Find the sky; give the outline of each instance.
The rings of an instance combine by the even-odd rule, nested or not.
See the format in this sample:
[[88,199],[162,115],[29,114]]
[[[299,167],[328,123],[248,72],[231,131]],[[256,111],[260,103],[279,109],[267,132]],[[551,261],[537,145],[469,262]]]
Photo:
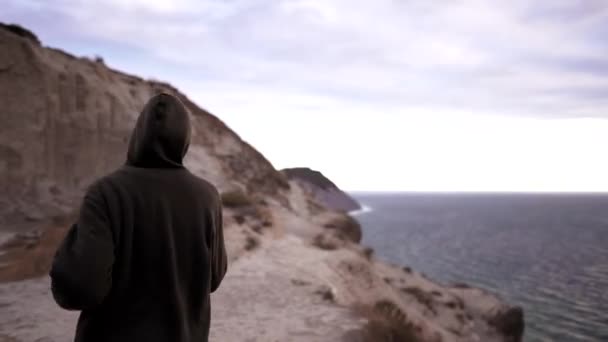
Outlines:
[[102,56],[109,66],[126,72],[171,83],[202,107],[215,114],[268,158],[276,168],[307,166],[321,171],[341,187],[353,191],[442,191],[593,192],[608,191],[608,30],[608,0],[499,1],[495,0],[131,0],[3,0],[0,21],[20,24],[34,31],[45,45],[56,47],[80,56]]

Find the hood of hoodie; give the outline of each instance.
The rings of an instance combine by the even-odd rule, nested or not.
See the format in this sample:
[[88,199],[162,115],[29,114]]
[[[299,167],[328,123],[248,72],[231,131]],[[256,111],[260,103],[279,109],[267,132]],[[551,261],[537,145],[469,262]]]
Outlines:
[[162,93],[152,97],[144,107],[138,118],[130,139],[127,157],[127,165],[145,168],[183,168],[183,159],[187,152],[190,143],[191,133],[191,125],[188,110],[178,98],[170,94]]

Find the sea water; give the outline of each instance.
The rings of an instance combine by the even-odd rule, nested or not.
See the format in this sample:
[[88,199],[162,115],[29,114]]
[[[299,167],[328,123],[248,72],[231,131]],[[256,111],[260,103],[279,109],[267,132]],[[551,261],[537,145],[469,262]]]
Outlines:
[[368,209],[355,214],[363,228],[363,244],[373,248],[377,256],[392,262],[410,266],[443,283],[466,283],[493,291],[509,303],[522,306],[525,312],[526,327],[524,341],[591,341],[608,342],[608,195],[588,194],[567,195],[547,194],[433,194],[414,193],[404,194],[354,193],[354,197]]

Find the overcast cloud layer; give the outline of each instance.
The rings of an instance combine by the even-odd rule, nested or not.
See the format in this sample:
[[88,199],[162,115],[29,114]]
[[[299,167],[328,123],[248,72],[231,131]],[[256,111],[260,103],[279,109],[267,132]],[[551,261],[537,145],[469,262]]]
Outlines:
[[[309,165],[320,169],[352,189],[539,189],[608,190],[608,181],[603,180],[608,164],[594,164],[602,151],[597,149],[600,143],[608,147],[608,120],[608,102],[608,0],[497,1],[493,0],[177,0],[4,0],[0,20],[19,23],[33,30],[44,43],[80,55],[102,55],[110,66],[135,74],[169,81],[204,107],[215,113],[267,155],[278,166]],[[364,183],[374,171],[369,167],[354,171],[362,160],[374,160],[374,165],[390,165],[392,175],[379,177],[384,183]],[[477,171],[493,156],[492,177],[485,179]],[[456,166],[462,178],[447,178],[439,171]],[[565,174],[558,174],[563,160],[577,161]],[[533,157],[539,155],[553,155],[554,163]],[[525,162],[530,172],[512,172]],[[510,142],[518,135],[527,138],[516,143]],[[581,160],[581,150],[587,151],[589,159]],[[596,179],[585,173],[593,168]],[[548,172],[554,174],[553,181],[547,179]],[[465,139],[467,135],[486,140]],[[498,134],[506,127],[513,131]],[[544,124],[536,120],[560,122]]]
[[182,73],[183,82],[196,83],[201,91],[216,88],[240,92],[268,90],[331,98],[340,101],[374,103],[383,106],[417,106],[486,111],[514,115],[559,116],[608,116],[608,2],[562,0],[540,1],[522,1],[334,0],[177,0],[98,1],[74,0],[9,0],[0,18],[22,23],[35,29],[47,43],[70,40],[83,42],[80,50],[95,51],[95,43],[111,64],[138,63],[121,61],[113,55],[126,47],[146,64],[157,66],[167,65],[167,70],[141,70],[154,77],[172,77],[174,73]]

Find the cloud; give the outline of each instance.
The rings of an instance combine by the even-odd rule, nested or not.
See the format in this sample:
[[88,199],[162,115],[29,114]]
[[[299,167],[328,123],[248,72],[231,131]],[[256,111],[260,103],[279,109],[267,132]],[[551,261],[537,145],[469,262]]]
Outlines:
[[[41,16],[54,16],[57,31],[108,44],[119,44],[147,52],[152,59],[194,72],[183,73],[202,82],[230,82],[249,85],[254,89],[280,90],[315,95],[332,95],[341,101],[374,103],[378,106],[424,106],[444,108],[474,108],[480,111],[552,117],[571,116],[603,116],[607,114],[608,68],[604,58],[608,53],[608,43],[604,38],[608,32],[608,4],[602,1],[555,1],[531,4],[527,1],[498,2],[486,0],[455,1],[389,0],[366,1],[360,0],[322,0],[144,1],[103,0],[94,2],[81,0],[26,1],[8,0],[8,14],[25,21],[34,12]],[[597,111],[588,110],[595,105]]]
[[608,145],[608,39],[608,3],[604,0],[501,1],[485,0],[140,0],[4,0],[0,20],[19,23],[35,31],[43,42],[79,54],[100,54],[110,66],[143,76],[167,80],[227,123],[272,160],[277,167],[308,166],[319,169],[346,188],[354,190],[447,190],[608,191],[608,163],[603,161],[602,147]]

